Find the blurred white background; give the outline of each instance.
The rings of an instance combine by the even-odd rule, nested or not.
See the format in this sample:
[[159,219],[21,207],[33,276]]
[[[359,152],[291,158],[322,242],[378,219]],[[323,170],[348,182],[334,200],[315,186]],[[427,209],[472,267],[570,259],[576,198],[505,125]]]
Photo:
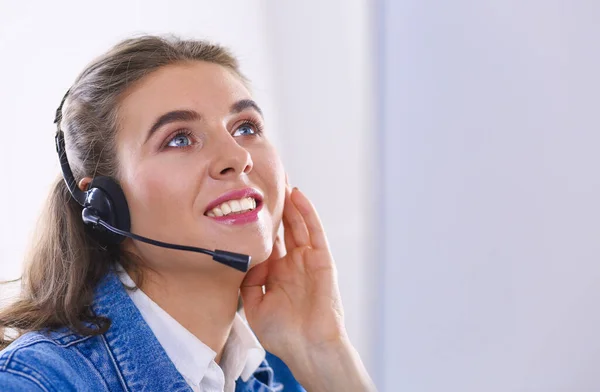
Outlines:
[[350,336],[382,391],[438,392],[553,391],[583,392],[600,390],[600,351],[598,303],[600,299],[600,185],[598,148],[600,144],[600,4],[597,0],[551,1],[534,0],[438,1],[417,0],[279,1],[107,1],[88,5],[73,1],[14,3],[0,0],[0,109],[4,146],[0,159],[0,203],[4,206],[0,236],[0,279],[19,277],[24,249],[49,185],[59,171],[53,144],[53,113],[67,88],[87,62],[130,34],[171,32],[190,37],[209,38],[233,48],[250,78],[292,182],[308,193],[322,216],[337,263]]

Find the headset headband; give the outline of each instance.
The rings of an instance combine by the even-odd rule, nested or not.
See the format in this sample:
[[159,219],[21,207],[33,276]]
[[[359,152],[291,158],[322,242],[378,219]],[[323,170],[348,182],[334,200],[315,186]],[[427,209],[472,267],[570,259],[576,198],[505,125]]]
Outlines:
[[65,95],[56,111],[54,123],[57,124],[57,131],[55,137],[56,150],[59,156],[60,166],[66,186],[73,197],[82,207],[85,205],[86,194],[82,191],[79,188],[70,167],[66,153],[64,134],[60,127],[60,123],[62,120],[62,109],[65,101],[70,91],[70,88]]

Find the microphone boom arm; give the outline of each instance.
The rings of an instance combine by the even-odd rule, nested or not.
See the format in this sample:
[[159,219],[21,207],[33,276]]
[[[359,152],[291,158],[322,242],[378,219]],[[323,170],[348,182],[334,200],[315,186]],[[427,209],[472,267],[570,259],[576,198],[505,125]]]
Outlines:
[[251,262],[251,256],[237,253],[220,250],[211,251],[207,249],[197,247],[173,244],[155,240],[116,228],[101,219],[88,208],[84,208],[82,212],[82,217],[84,222],[89,223],[95,226],[99,225],[112,232],[126,237],[160,247],[171,249],[195,252],[210,255],[216,261],[233,268],[242,272],[247,272]]

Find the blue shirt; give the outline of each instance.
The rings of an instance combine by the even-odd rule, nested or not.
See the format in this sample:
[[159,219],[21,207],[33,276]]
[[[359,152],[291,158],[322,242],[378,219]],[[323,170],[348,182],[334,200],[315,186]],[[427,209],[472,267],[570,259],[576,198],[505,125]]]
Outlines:
[[[97,287],[92,308],[95,313],[109,318],[112,322],[107,332],[97,336],[81,336],[66,328],[55,331],[39,331],[26,333],[0,352],[0,390],[4,392],[45,391],[191,391],[190,387],[171,361],[132,301],[114,272],[109,272]],[[267,391],[305,391],[294,378],[290,370],[279,358],[267,352],[265,359],[246,383],[239,378],[236,382],[236,392]]]

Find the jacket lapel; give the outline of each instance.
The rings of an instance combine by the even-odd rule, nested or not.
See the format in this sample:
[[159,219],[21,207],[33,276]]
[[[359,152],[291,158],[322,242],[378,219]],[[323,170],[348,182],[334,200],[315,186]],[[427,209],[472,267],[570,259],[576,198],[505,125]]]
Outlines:
[[111,325],[108,331],[102,336],[105,345],[118,372],[125,390],[132,391],[192,391],[168,356],[128,295],[125,288],[114,271],[110,271],[96,288],[95,298],[92,308],[95,313],[111,319]]

